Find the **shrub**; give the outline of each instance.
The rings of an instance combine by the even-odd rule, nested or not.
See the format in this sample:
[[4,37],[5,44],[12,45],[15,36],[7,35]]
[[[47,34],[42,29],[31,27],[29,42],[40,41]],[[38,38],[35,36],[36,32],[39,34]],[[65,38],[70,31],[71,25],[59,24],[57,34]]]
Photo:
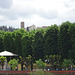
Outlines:
[[10,67],[13,69],[11,70],[15,70],[15,66],[16,67],[18,63],[17,64],[18,60],[14,59],[13,59],[9,61]]
[[45,68],[45,64],[40,58],[37,62],[36,60],[36,64],[39,69],[44,69]]

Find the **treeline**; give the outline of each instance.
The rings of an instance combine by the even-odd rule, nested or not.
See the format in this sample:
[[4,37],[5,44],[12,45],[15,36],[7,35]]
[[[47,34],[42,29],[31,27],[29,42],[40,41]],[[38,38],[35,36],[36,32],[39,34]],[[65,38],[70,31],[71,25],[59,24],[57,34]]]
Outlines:
[[70,58],[75,59],[75,23],[71,23],[68,21],[63,23],[59,26],[56,25],[52,25],[46,28],[47,29],[43,29],[33,30],[28,32],[23,29],[16,30],[12,32],[8,32],[0,31],[0,52],[6,50],[17,54],[21,56],[26,57],[29,55],[34,56],[32,57],[36,60],[39,59],[43,59],[43,61],[46,55],[61,55],[62,60],[63,59],[65,58],[69,59]]
[[8,26],[0,26],[0,30],[2,31],[2,30],[6,32],[6,31],[13,32],[14,30],[18,30],[14,28],[9,26],[9,28],[6,27]]

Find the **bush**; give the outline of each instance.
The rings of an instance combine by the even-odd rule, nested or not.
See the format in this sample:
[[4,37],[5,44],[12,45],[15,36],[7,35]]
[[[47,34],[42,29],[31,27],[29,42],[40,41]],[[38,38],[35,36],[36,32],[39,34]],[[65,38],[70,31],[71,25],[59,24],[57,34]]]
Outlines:
[[70,59],[64,59],[62,63],[62,64],[64,68],[69,68],[72,64],[73,66],[73,61]]
[[17,67],[18,61],[19,60],[13,59],[9,61],[10,67],[13,69],[11,70],[15,70],[16,65]]
[[45,64],[40,58],[37,62],[36,60],[36,64],[39,69],[44,69],[45,68]]

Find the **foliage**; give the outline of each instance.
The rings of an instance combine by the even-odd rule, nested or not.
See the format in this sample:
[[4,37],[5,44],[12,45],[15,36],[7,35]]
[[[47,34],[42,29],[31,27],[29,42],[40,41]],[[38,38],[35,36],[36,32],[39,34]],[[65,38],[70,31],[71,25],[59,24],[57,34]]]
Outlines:
[[6,59],[6,57],[2,56],[0,58],[0,62],[4,62]]
[[37,62],[36,60],[36,64],[39,69],[44,69],[45,68],[45,64],[40,58]]
[[68,68],[72,66],[70,65],[73,65],[73,60],[69,59],[64,59],[62,63],[62,64],[64,68]]
[[32,45],[31,41],[31,37],[28,35],[24,35],[22,38],[22,55],[23,57],[27,57],[27,56],[32,54],[32,50],[31,43]]
[[46,29],[46,32],[44,36],[44,51],[45,55],[50,55],[50,54],[54,55],[58,54],[58,26],[56,25],[52,25]]
[[24,63],[25,62],[25,58],[22,58],[22,56],[19,56],[19,61],[20,63]]
[[71,42],[70,41],[71,37],[69,33],[69,29],[72,24],[68,21],[61,24],[63,25],[60,26],[59,39],[59,54],[61,55],[62,59],[64,58],[68,58],[69,54],[68,56],[69,51],[71,48]]
[[[44,58],[47,54],[48,56],[51,55],[61,55],[61,60],[65,59],[66,57],[67,59],[71,58],[75,60],[75,55],[74,57],[75,53],[75,23],[71,23],[68,21],[67,21],[63,23],[59,26],[55,25],[55,24],[50,26],[45,29],[41,29],[33,30],[28,32],[23,29],[19,29],[12,32],[8,32],[0,31],[0,52],[4,50],[7,50],[17,54],[20,56],[22,56],[26,58],[29,54],[30,55],[33,57],[34,61],[40,59],[44,60]],[[53,63],[56,64],[56,63],[57,62]]]
[[2,69],[3,69],[4,63],[6,59],[6,57],[2,56],[0,58],[0,64],[2,65]]
[[18,61],[19,60],[13,59],[9,61],[10,67],[13,69],[11,70],[15,70],[16,65],[17,67]]
[[3,51],[4,47],[3,46],[3,39],[1,35],[0,36],[0,51]]
[[35,59],[36,60],[45,58],[44,57],[44,48],[43,35],[43,31],[41,29],[39,32],[38,30],[35,34],[34,38],[34,42],[33,46],[34,44],[33,52]]
[[53,69],[54,67],[55,65],[55,68],[58,68],[61,58],[61,56],[59,55],[46,55],[46,58],[45,56],[46,63],[50,64]]
[[10,32],[5,32],[3,39],[4,49],[12,52],[12,45],[13,47],[12,43],[13,45],[13,40],[12,33]]
[[68,54],[70,58],[75,59],[75,55],[74,57],[75,53],[75,23],[74,23],[70,26],[69,30],[70,38],[69,42],[70,40],[70,46],[71,48],[69,50],[69,54]]
[[25,65],[27,70],[28,70],[28,67],[31,63],[31,57],[33,56],[29,55],[28,56],[24,58],[25,57],[20,56],[19,59],[20,62],[23,69],[23,65]]

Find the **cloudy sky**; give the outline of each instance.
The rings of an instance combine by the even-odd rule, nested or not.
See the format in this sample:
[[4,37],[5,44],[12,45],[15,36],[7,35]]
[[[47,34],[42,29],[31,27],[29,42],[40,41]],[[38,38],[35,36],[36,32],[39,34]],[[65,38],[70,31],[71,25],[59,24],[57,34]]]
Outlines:
[[33,24],[34,24],[38,27],[45,26],[49,26],[55,24],[60,25],[61,23],[66,21],[75,22],[75,0],[0,0],[0,26],[3,26],[4,25],[8,27],[9,26],[11,26],[15,28],[20,28],[20,22],[24,21],[25,23],[25,27],[29,26]]

